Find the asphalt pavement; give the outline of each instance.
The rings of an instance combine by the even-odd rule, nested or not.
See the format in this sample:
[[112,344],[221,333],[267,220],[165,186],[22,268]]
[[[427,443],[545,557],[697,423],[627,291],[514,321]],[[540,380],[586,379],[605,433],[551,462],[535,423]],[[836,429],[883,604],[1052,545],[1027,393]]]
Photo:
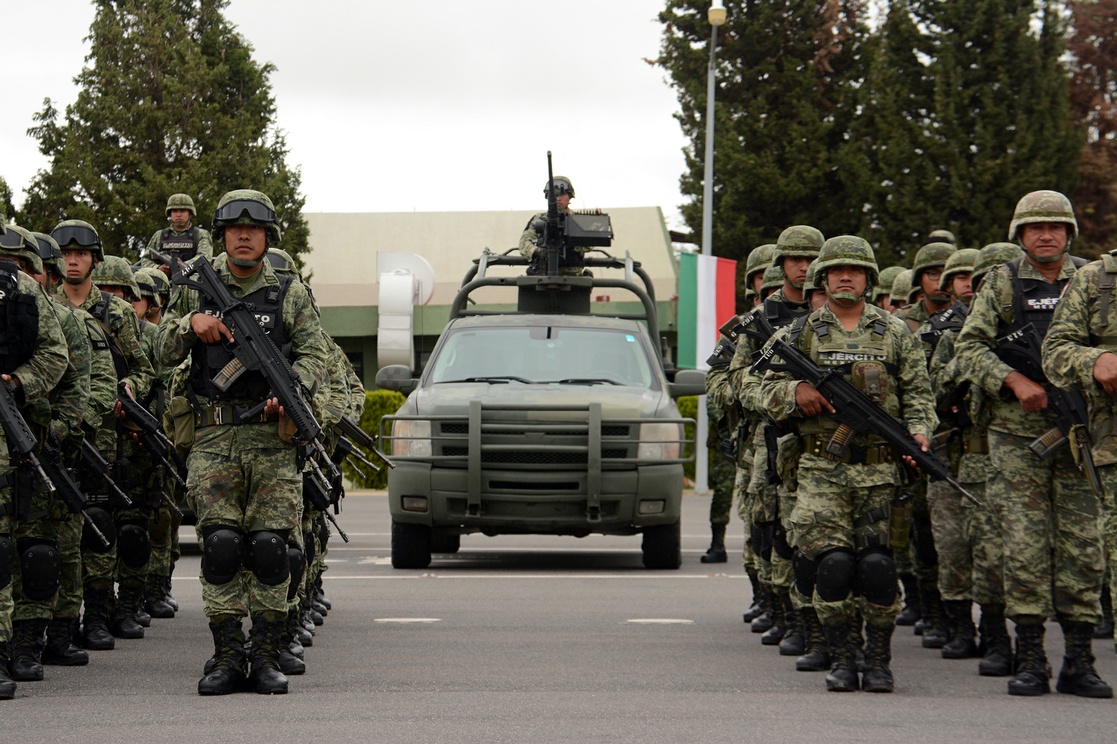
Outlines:
[[[638,537],[464,537],[457,555],[438,555],[427,570],[395,570],[390,566],[388,505],[382,492],[347,496],[339,521],[353,541],[331,540],[325,589],[334,606],[306,654],[308,674],[291,678],[289,695],[269,697],[246,693],[216,698],[199,698],[195,686],[213,646],[201,607],[198,555],[184,555],[174,577],[174,593],[182,608],[173,620],[154,620],[145,640],[118,640],[114,652],[95,652],[88,668],[48,667],[45,681],[19,684],[16,700],[0,702],[1,741],[106,742],[282,741],[287,742],[751,742],[995,742],[1114,741],[1117,702],[1080,699],[1055,693],[1039,698],[1010,698],[1004,680],[977,676],[977,660],[945,661],[906,628],[898,628],[893,644],[896,693],[889,695],[826,693],[822,673],[801,673],[741,622],[750,587],[740,568],[741,523],[730,524],[730,563],[710,566],[698,562],[708,543],[707,498],[688,494],[683,503],[683,567],[675,572],[642,569]],[[1117,684],[1117,659],[1112,641],[1095,641],[1099,673]],[[1061,658],[1062,632],[1049,623],[1046,649],[1057,671]]]

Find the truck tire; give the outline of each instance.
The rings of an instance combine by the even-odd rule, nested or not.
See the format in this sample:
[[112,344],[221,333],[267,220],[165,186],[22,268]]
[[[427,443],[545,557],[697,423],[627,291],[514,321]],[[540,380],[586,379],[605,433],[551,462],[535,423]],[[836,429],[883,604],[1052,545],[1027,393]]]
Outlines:
[[460,550],[461,535],[454,533],[436,533],[432,535],[431,544],[431,552],[439,554],[455,554]]
[[681,523],[677,522],[673,524],[648,527],[643,530],[642,551],[642,557],[644,568],[659,570],[674,570],[681,567]]
[[431,561],[431,528],[427,525],[393,522],[391,537],[391,558],[392,566],[397,569],[411,569],[428,567]]

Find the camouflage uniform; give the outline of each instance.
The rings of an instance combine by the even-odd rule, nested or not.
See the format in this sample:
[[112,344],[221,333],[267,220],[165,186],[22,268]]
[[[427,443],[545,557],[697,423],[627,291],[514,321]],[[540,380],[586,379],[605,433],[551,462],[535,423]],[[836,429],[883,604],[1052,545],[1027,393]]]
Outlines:
[[[148,249],[164,252],[164,242],[169,241],[175,243],[196,240],[196,251],[194,255],[203,256],[208,259],[214,257],[214,246],[211,234],[207,229],[192,225],[187,230],[178,231],[171,227],[164,228],[153,233],[147,244]],[[145,255],[140,258],[139,268],[158,268],[161,264]],[[189,256],[186,260],[190,260],[194,256]]]

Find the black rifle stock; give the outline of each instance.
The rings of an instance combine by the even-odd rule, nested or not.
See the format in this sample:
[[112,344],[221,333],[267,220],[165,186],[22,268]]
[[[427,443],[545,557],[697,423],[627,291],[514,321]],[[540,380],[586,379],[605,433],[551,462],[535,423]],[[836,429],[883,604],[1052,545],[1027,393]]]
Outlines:
[[379,449],[377,440],[362,429],[358,423],[348,416],[342,416],[337,425],[339,430],[354,443],[368,449],[379,457],[390,468],[396,468],[395,464],[384,452]]
[[1081,391],[1058,388],[1045,379],[1041,382],[1034,379],[1033,375],[1042,373],[1042,339],[1033,323],[1028,323],[1020,329],[997,339],[998,347],[1011,347],[1018,353],[1023,354],[1035,368],[1032,375],[1025,375],[1044,386],[1049,408],[1054,416],[1055,426],[1033,441],[1028,447],[1038,456],[1045,459],[1051,456],[1064,445],[1070,444],[1072,457],[1079,469],[1086,477],[1091,488],[1100,498],[1104,493],[1092,456],[1089,426],[1088,405]]
[[9,383],[0,381],[0,425],[5,433],[10,457],[14,462],[32,467],[42,479],[48,491],[53,493],[56,489],[55,485],[44,470],[35,453],[38,442],[23,416],[20,412],[12,395]]
[[308,475],[304,476],[303,494],[310,505],[322,513],[334,527],[345,543],[351,540],[338,523],[334,516],[330,511],[331,506],[337,508],[337,499],[330,495],[329,489],[325,488],[319,479]]
[[132,501],[119,487],[111,477],[111,466],[87,437],[82,443],[82,458],[95,472],[103,478],[105,482],[127,506],[132,506]]
[[[118,397],[126,422],[130,422],[135,428],[131,430],[136,436],[141,446],[184,488],[186,487],[185,473],[186,465],[168,438],[163,433],[160,425],[153,415],[127,393],[122,382]],[[160,491],[161,497],[176,514],[183,516],[181,511],[167,493]]]
[[[837,458],[844,457],[855,434],[870,431],[884,439],[899,455],[910,457],[930,479],[946,481],[974,504],[982,506],[981,502],[965,489],[952,475],[947,464],[931,451],[926,452],[902,422],[893,417],[842,376],[833,370],[823,370],[808,356],[782,338],[775,338],[763,350],[753,367],[753,371],[786,371],[795,378],[809,382],[825,396],[835,410],[834,416],[841,424],[826,447],[827,453]],[[783,363],[777,364],[772,360],[777,355]]]
[[60,454],[50,443],[44,443],[41,450],[42,457],[41,462],[43,468],[56,487],[55,494],[59,496],[72,514],[82,514],[86,524],[107,549],[112,544],[99,529],[86,510],[86,501],[84,495],[62,462]]

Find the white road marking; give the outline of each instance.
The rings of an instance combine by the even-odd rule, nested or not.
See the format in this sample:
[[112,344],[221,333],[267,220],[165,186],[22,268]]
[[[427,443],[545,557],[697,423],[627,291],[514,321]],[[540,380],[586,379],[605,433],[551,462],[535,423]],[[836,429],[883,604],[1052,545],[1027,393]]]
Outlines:
[[440,622],[441,618],[374,618],[374,622],[381,623],[413,624],[434,623]]
[[693,624],[694,620],[686,619],[658,618],[637,618],[626,620],[626,623],[635,624],[658,624],[662,625],[679,624]]

